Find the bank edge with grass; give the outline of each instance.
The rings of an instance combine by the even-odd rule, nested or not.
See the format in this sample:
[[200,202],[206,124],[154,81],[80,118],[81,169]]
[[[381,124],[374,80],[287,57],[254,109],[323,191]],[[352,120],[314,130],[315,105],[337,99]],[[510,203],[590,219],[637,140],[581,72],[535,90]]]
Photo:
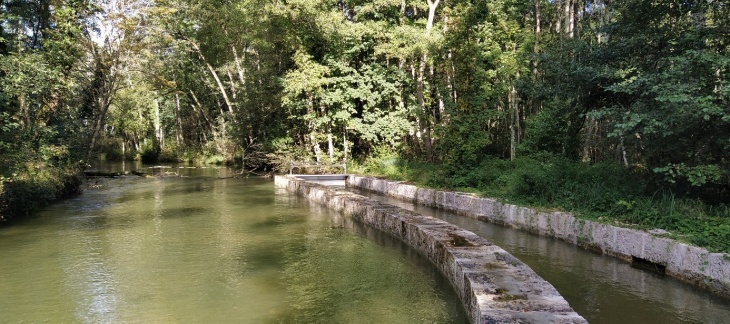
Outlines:
[[0,177],[0,226],[21,219],[39,208],[59,199],[81,193],[83,177],[80,167],[76,166],[37,169],[32,172],[19,172],[9,177]]
[[730,255],[723,253],[711,253],[706,249],[680,242],[663,236],[664,232],[651,233],[647,231],[626,228],[590,220],[578,219],[571,213],[555,211],[544,211],[505,203],[493,198],[481,198],[472,194],[423,188],[400,181],[391,181],[372,177],[350,176],[347,180],[347,185],[379,193],[424,205],[450,211],[480,220],[509,226],[538,234],[555,238],[644,267],[652,267],[657,271],[730,299]]
[[548,154],[534,154],[509,160],[494,158],[483,159],[477,166],[469,165],[405,160],[395,155],[373,156],[349,168],[355,173],[382,177],[394,180],[406,180],[425,187],[476,193],[483,197],[493,197],[515,204],[553,210],[569,211],[580,218],[598,221],[616,221],[634,228],[649,229],[661,228],[669,232],[671,238],[707,249],[712,252],[730,253],[730,177],[726,186],[713,185],[695,186],[679,179],[673,182],[659,174],[637,165],[629,167],[607,162],[591,164]]

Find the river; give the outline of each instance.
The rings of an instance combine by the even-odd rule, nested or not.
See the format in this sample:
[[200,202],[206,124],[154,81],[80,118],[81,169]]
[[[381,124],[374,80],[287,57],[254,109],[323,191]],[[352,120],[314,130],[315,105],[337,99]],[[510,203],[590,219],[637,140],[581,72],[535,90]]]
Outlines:
[[165,171],[186,177],[128,177],[92,180],[83,195],[44,208],[26,219],[0,230],[0,323],[173,323],[226,322],[249,323],[464,323],[469,322],[458,298],[448,283],[428,261],[400,242],[275,187],[272,181],[260,178],[240,179],[221,178],[231,173],[226,169],[175,169]]

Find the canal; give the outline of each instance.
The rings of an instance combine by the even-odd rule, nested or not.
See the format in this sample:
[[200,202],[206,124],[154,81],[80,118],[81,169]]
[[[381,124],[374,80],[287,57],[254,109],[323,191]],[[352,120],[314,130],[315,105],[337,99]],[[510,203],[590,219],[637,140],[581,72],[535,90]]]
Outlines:
[[592,324],[640,323],[644,324],[695,323],[730,323],[730,301],[671,278],[634,268],[629,264],[610,257],[597,254],[559,240],[544,237],[507,227],[479,221],[471,218],[354,188],[347,188],[347,190],[424,215],[439,218],[473,232],[499,246],[528,265],[539,275],[553,285],[570,304],[572,308]]

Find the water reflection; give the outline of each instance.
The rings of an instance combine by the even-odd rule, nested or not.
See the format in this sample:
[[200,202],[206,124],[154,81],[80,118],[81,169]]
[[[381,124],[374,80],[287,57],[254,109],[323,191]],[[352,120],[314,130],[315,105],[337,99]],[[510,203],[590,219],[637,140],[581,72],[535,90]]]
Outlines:
[[113,161],[97,160],[92,162],[88,169],[91,170],[106,173],[116,173],[130,175],[135,172],[152,176],[175,177],[199,177],[222,178],[228,178],[235,175],[235,171],[229,168],[223,166],[209,165],[198,165],[188,162],[156,164],[144,164],[139,161]]
[[81,196],[49,207],[27,222],[0,230],[0,306],[3,322],[152,323],[166,322],[321,323],[465,323],[466,318],[455,294],[428,262],[399,242],[285,192],[275,190],[272,182],[260,179],[166,178],[130,176],[112,180],[107,179]]

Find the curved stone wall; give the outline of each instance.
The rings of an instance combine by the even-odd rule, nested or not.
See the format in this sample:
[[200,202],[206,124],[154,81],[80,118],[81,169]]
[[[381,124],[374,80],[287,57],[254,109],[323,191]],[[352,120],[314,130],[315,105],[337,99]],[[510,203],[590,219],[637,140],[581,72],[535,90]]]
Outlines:
[[462,300],[473,323],[587,323],[581,316],[574,312],[557,290],[523,263],[499,247],[470,232],[435,218],[421,215],[354,194],[318,184],[284,176],[276,176],[275,181],[276,185],[327,206],[359,221],[388,233],[402,240],[430,259],[452,284]]
[[424,205],[443,209],[481,220],[501,224],[560,239],[592,250],[619,258],[629,262],[640,262],[649,263],[664,270],[666,274],[723,296],[730,297],[730,255],[722,253],[711,253],[704,249],[643,231],[619,227],[608,224],[575,218],[572,214],[564,212],[545,212],[530,208],[507,204],[491,198],[482,198],[463,193],[422,188],[402,182],[384,180],[371,177],[351,176],[347,180],[347,185],[384,194]]

